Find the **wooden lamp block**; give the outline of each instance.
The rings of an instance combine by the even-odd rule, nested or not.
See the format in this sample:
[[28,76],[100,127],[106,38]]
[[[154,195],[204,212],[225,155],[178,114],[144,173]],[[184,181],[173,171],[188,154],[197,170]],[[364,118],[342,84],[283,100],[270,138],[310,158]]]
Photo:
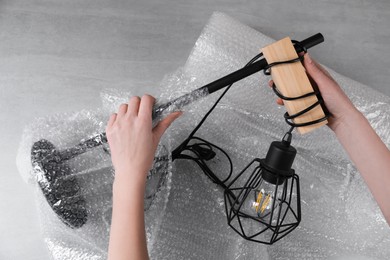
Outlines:
[[[271,69],[272,78],[274,82],[281,94],[287,97],[297,97],[313,91],[310,81],[301,62],[293,62],[295,63],[284,64],[273,66]],[[299,58],[289,36],[283,39],[261,49],[268,64],[275,62],[285,61]],[[296,100],[288,101],[284,100],[284,104],[289,114],[292,115],[303,110],[318,101],[317,97],[314,95],[309,97]],[[308,122],[325,117],[325,114],[320,104],[308,112],[294,119],[293,121],[298,124]],[[328,123],[326,120],[310,126],[298,127],[297,130],[302,134],[309,132],[319,127]]]

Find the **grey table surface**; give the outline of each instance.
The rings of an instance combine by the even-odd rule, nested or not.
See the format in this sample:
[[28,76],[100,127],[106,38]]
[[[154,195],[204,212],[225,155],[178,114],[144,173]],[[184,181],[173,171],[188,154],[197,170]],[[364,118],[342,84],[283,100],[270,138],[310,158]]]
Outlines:
[[214,1],[156,0],[145,1],[117,0],[76,0],[58,1],[36,0],[0,0],[0,138],[1,142],[0,159],[0,259],[49,259],[40,229],[32,188],[22,180],[16,169],[15,158],[24,126],[36,117],[84,109],[93,109],[100,106],[99,92],[106,87],[125,89],[129,86],[138,86],[139,94],[148,93],[159,95],[154,88],[164,75],[183,65],[200,33],[213,11],[221,11],[277,40],[288,35],[298,40],[320,31],[325,37],[325,43],[310,52],[320,62],[346,76],[370,86],[386,95],[390,95],[390,2],[386,0],[352,0],[348,1],[326,0],[321,1],[303,0],[218,0]]

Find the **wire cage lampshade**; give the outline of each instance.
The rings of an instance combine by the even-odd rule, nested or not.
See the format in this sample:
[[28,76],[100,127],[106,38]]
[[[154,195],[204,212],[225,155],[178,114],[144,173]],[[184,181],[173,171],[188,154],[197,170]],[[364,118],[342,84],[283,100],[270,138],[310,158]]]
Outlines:
[[290,145],[290,142],[284,139],[280,142],[275,141],[271,145],[265,159],[256,158],[242,170],[226,189],[224,194],[226,214],[229,226],[245,239],[266,244],[272,244],[285,236],[292,231],[300,224],[301,216],[299,178],[291,167],[296,154],[296,149]]

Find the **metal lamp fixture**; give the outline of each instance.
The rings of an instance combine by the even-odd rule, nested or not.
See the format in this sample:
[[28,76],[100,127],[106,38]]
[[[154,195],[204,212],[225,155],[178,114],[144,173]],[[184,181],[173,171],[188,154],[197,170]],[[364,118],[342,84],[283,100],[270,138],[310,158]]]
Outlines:
[[267,154],[264,159],[255,158],[250,164],[243,169],[225,190],[225,205],[228,224],[239,234],[245,239],[266,244],[271,244],[282,238],[293,230],[299,225],[301,218],[299,178],[291,168],[297,152],[295,148],[291,146],[289,138],[292,134],[288,132],[283,140],[272,142]]

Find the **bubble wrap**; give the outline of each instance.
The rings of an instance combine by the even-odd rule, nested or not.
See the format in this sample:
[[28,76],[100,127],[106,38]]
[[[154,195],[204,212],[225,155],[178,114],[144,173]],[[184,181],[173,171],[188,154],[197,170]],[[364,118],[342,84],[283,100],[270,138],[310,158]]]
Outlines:
[[[364,182],[331,131],[326,126],[303,136],[294,133],[293,145],[299,150],[293,166],[301,180],[302,221],[299,227],[274,245],[268,246],[245,241],[228,226],[225,214],[222,189],[208,179],[194,162],[182,160],[170,161],[167,175],[149,210],[145,211],[149,254],[152,259],[353,259],[358,256],[362,259],[388,259],[390,252],[390,230]],[[268,78],[259,72],[235,84],[214,111],[196,135],[222,147],[232,158],[235,176],[255,157],[264,158],[270,143],[281,138],[289,128],[283,120],[284,107],[275,106],[275,96],[267,86]],[[111,206],[112,167],[107,153],[100,147],[70,161],[73,174],[85,180],[83,189],[91,217],[85,226],[78,229],[72,229],[63,224],[55,215],[37,187],[37,199],[43,225],[45,240],[54,259],[106,259]],[[221,13],[214,13],[198,39],[185,65],[174,73],[165,77],[160,86],[162,103],[176,98],[242,67],[265,46],[274,40]],[[31,175],[30,150],[32,143],[41,138],[49,139],[59,150],[73,145],[82,139],[101,132],[110,112],[115,111],[120,103],[126,102],[132,91],[125,93],[110,88],[102,93],[103,109],[97,112],[82,111],[72,114],[40,119],[24,133],[18,155],[18,166],[22,175],[32,183],[36,183]],[[368,119],[386,145],[390,145],[390,99],[363,85],[343,76],[327,68],[358,108]],[[163,138],[162,144],[169,152],[184,140],[216,100],[218,92],[192,103],[185,108],[185,114],[174,123]],[[229,171],[226,159],[219,154],[208,163],[221,178]]]

